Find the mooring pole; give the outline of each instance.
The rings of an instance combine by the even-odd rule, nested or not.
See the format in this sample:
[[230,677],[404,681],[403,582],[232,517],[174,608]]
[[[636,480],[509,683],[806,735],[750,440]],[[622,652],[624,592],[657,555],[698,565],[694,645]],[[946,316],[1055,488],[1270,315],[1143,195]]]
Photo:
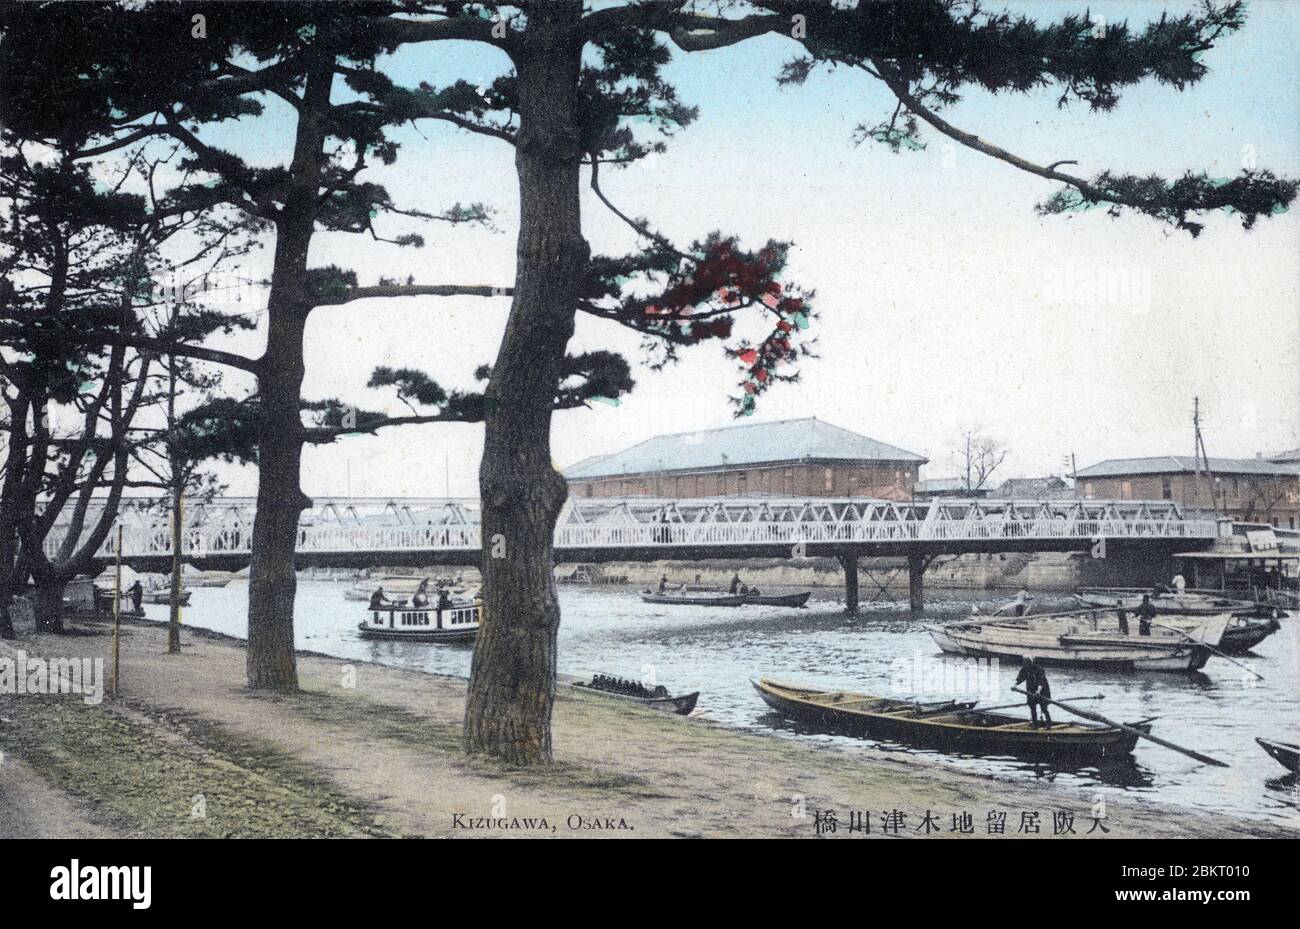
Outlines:
[[855,616],[859,610],[859,592],[858,559],[856,554],[847,551],[839,554],[838,559],[844,571],[845,585],[845,612]]
[[925,560],[920,553],[914,552],[908,555],[909,591],[910,611],[915,614],[923,612],[923,578],[925,567]]

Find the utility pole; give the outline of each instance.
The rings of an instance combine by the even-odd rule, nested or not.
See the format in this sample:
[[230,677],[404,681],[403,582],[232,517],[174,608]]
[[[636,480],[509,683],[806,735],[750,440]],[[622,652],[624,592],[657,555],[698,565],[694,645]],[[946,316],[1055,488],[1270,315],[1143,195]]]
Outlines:
[[1208,485],[1211,505],[1217,515],[1219,510],[1218,503],[1215,493],[1213,476],[1209,465],[1208,454],[1206,453],[1201,426],[1201,415],[1199,405],[1199,396],[1195,396],[1193,415],[1195,463],[1195,470],[1198,489],[1200,480],[1201,468],[1203,463]]

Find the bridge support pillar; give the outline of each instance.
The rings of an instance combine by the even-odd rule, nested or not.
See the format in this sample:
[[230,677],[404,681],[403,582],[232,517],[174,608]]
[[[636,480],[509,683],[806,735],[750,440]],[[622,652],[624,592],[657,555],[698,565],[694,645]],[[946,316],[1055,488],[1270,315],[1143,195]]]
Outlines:
[[845,608],[847,613],[855,615],[859,612],[859,592],[858,559],[856,554],[848,552],[839,554],[838,559],[844,571],[845,583]]
[[923,578],[927,560],[919,553],[910,553],[908,557],[909,595],[910,611],[915,614],[923,612]]

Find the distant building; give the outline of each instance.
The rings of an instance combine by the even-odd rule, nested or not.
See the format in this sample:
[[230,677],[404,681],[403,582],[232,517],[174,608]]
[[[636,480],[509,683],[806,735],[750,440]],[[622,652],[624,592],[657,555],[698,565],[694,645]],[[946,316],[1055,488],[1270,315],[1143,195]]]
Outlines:
[[943,497],[968,499],[981,498],[988,495],[988,487],[968,490],[965,479],[958,477],[919,480],[915,483],[914,498],[918,500],[926,500]]
[[1262,455],[1252,459],[1208,459],[1209,473],[1198,473],[1194,456],[1162,456],[1146,458],[1108,460],[1077,471],[1077,490],[1084,498],[1173,500],[1191,506],[1215,510],[1240,521],[1265,523],[1275,526],[1294,529],[1300,526],[1300,464],[1267,460]]
[[1021,500],[1037,500],[1070,498],[1075,496],[1075,490],[1069,481],[1057,476],[1029,478],[1011,478],[1004,481],[987,495],[991,498]]
[[652,496],[673,498],[781,496],[859,497],[899,500],[911,500],[919,466],[927,461],[924,457],[827,423],[814,417],[657,436],[619,452],[583,460],[563,471],[572,495],[585,497]]

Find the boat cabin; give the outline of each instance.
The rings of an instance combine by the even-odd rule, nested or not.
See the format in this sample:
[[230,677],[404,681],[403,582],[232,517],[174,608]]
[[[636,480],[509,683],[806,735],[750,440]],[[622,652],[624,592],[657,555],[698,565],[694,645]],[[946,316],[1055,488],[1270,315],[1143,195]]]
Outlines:
[[367,608],[364,621],[359,625],[360,632],[374,636],[397,638],[472,638],[478,629],[481,621],[481,603],[477,601],[454,601],[441,608],[434,604],[417,608],[409,605],[391,605],[378,608]]

